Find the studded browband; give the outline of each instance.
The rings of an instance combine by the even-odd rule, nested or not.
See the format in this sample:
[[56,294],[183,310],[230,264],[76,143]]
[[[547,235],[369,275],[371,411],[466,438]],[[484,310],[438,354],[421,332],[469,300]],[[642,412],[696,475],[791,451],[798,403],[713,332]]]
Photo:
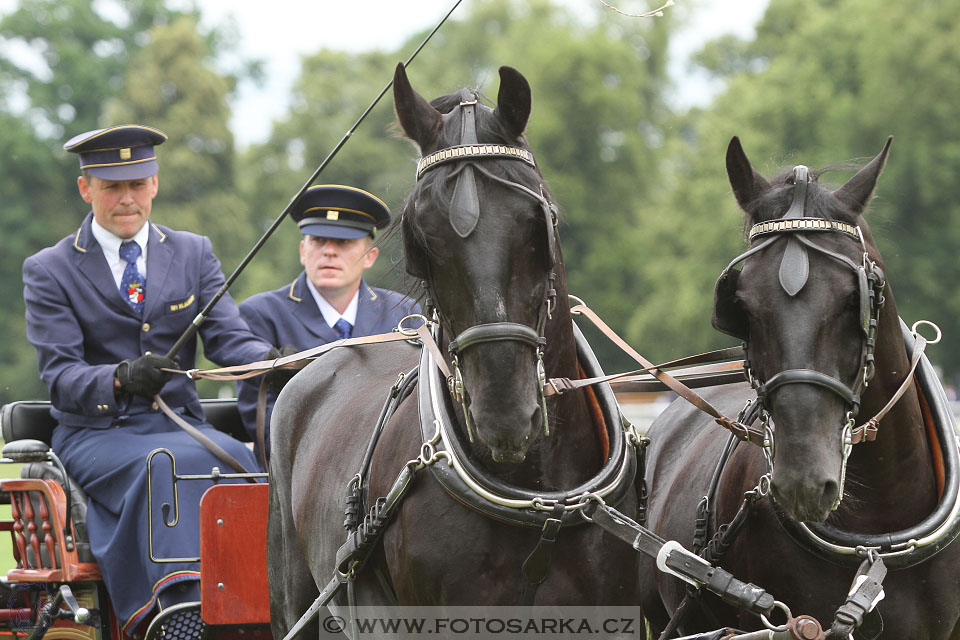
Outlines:
[[536,166],[533,153],[526,149],[503,145],[481,144],[463,145],[447,148],[428,155],[420,159],[417,165],[416,178],[420,178],[424,172],[433,167],[448,161],[481,158],[505,158],[522,160],[532,167]]
[[847,234],[856,239],[860,238],[857,226],[831,220],[811,218],[792,218],[754,224],[749,233],[749,240],[753,240],[757,236],[773,233],[796,231],[839,231]]

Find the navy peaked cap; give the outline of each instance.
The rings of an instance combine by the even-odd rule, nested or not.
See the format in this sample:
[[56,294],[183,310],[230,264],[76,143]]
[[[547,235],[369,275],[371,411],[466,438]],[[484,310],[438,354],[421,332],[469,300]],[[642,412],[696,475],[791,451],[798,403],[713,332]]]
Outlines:
[[130,124],[89,131],[74,137],[64,144],[65,150],[79,155],[81,169],[87,171],[91,176],[107,180],[120,181],[142,179],[159,173],[154,147],[163,143],[168,137],[161,131],[152,127]]
[[390,212],[388,207],[382,200],[363,190],[354,187],[339,185],[318,185],[308,188],[291,212],[291,216],[298,225],[302,234],[312,236],[343,239],[354,239],[368,236],[375,237],[376,231],[387,227],[390,222]]

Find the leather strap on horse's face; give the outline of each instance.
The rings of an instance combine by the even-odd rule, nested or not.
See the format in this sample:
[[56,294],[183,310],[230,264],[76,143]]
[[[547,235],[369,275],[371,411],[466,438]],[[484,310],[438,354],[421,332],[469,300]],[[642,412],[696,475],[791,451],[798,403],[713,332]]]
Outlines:
[[[477,186],[472,165],[468,163],[462,169],[457,178],[450,207],[450,223],[456,233],[462,238],[468,237],[478,224],[480,210]],[[464,100],[460,101],[461,119],[461,145],[473,145],[477,144],[476,125],[476,110],[477,101],[475,97],[471,100]]]
[[[807,281],[809,273],[809,262],[806,249],[793,237],[787,239],[787,244],[781,262],[779,276],[781,286],[788,295],[792,297],[800,291]],[[806,201],[807,187],[810,180],[808,166],[798,165],[793,168],[794,184],[794,197],[791,206],[782,218],[786,219],[804,218],[806,214]]]

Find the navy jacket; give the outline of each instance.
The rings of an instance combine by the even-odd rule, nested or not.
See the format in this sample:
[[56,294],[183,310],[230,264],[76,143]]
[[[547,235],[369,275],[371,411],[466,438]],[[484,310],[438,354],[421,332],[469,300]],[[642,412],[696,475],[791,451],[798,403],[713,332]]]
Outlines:
[[[152,223],[148,242],[144,317],[140,317],[123,299],[100,247],[91,232],[92,213],[87,216],[76,233],[26,259],[23,269],[27,337],[37,350],[41,379],[47,384],[59,424],[100,429],[109,427],[115,417],[156,411],[151,400],[137,396],[119,405],[114,397],[114,371],[120,360],[137,358],[148,351],[165,354],[225,281],[218,260],[213,254],[209,239],[189,232],[175,231]],[[252,335],[228,293],[219,301],[199,329],[206,357],[224,367],[261,360],[271,346]],[[194,382],[178,374],[164,388],[161,395],[171,407],[181,407],[194,418],[203,418]],[[182,369],[194,368],[197,339],[193,337],[179,354]]]
[[[301,273],[294,282],[277,290],[257,294],[240,303],[240,312],[254,333],[279,348],[289,344],[301,351],[338,340],[338,335],[326,322],[307,285],[305,271]],[[356,323],[351,336],[358,337],[391,332],[406,315],[421,313],[419,306],[413,299],[393,291],[368,286],[365,280],[361,280]],[[256,421],[256,402],[260,378],[238,381],[238,408],[249,433],[254,437]],[[268,427],[277,391],[271,390],[268,395],[266,422]],[[418,323],[406,325],[415,328]]]
[[[70,474],[89,494],[87,524],[92,550],[106,582],[113,607],[128,631],[152,611],[159,593],[173,583],[199,580],[198,562],[158,564],[149,560],[145,462],[148,452],[163,446],[175,454],[178,474],[205,474],[222,463],[185,432],[157,411],[151,399],[135,396],[118,401],[114,396],[114,372],[118,361],[137,358],[148,351],[165,354],[225,281],[207,238],[149,223],[144,315],[140,317],[122,297],[98,242],[91,233],[91,213],[74,234],[26,259],[23,268],[27,336],[36,348],[41,378],[47,384],[59,426],[55,429],[52,443]],[[221,365],[235,365],[260,360],[271,346],[251,333],[228,294],[222,297],[199,329],[206,356]],[[199,554],[198,502],[210,482],[192,481],[179,486],[180,522],[174,529],[162,526],[161,503],[172,501],[163,468],[155,472],[154,548],[160,557],[191,557]],[[248,469],[257,471],[257,461],[246,446],[204,423],[194,381],[175,374],[159,394],[175,411],[202,430]],[[194,368],[196,337],[192,338],[179,355],[182,369]]]

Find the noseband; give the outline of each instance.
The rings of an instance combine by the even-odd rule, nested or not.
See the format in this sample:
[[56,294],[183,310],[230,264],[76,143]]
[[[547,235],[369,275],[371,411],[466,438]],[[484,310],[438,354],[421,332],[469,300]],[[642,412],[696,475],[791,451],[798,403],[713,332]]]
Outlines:
[[507,341],[519,342],[529,346],[535,350],[539,396],[545,434],[549,436],[549,422],[547,414],[545,391],[546,379],[543,356],[546,344],[545,327],[547,319],[551,318],[556,298],[555,282],[557,207],[546,198],[543,184],[539,184],[539,193],[521,184],[495,175],[475,161],[492,158],[522,161],[535,169],[536,165],[532,151],[519,147],[478,143],[476,131],[476,96],[462,94],[459,106],[462,118],[461,144],[434,152],[422,158],[417,164],[417,181],[421,179],[425,173],[442,164],[453,163],[462,164],[451,175],[457,178],[450,210],[450,222],[456,233],[464,239],[471,234],[479,220],[479,200],[474,173],[475,169],[494,180],[519,191],[537,201],[546,221],[549,268],[543,301],[536,328],[513,322],[480,323],[467,328],[449,342],[448,349],[453,365],[453,377],[449,384],[455,400],[461,404],[470,441],[474,442],[475,429],[467,407],[467,396],[460,365],[460,356],[464,350],[480,344]]
[[[808,184],[811,180],[807,166],[799,165],[794,168],[794,200],[783,218],[754,225],[748,234],[751,242],[758,238],[764,239],[731,262],[718,278],[715,296],[714,327],[743,340],[746,354],[744,365],[747,377],[758,396],[765,436],[764,451],[770,473],[773,468],[775,451],[774,430],[769,411],[769,399],[774,391],[788,384],[811,384],[829,390],[841,398],[847,407],[841,442],[842,465],[838,496],[831,509],[837,509],[842,498],[847,461],[854,443],[875,438],[876,426],[870,423],[854,429],[855,419],[860,409],[860,396],[875,373],[874,355],[880,310],[884,303],[882,292],[885,282],[883,271],[869,256],[860,227],[832,220],[806,217],[806,197]],[[733,301],[740,272],[733,267],[779,240],[786,239],[787,243],[781,263],[779,277],[781,286],[788,295],[795,296],[806,283],[809,273],[808,248],[843,263],[857,275],[860,303],[859,323],[862,337],[862,344],[858,374],[852,386],[820,371],[805,368],[783,370],[764,382],[757,378],[749,362],[747,319],[738,314]],[[829,250],[813,242],[807,235],[823,232],[844,234],[858,241],[862,250],[862,260],[859,264],[848,257]]]

